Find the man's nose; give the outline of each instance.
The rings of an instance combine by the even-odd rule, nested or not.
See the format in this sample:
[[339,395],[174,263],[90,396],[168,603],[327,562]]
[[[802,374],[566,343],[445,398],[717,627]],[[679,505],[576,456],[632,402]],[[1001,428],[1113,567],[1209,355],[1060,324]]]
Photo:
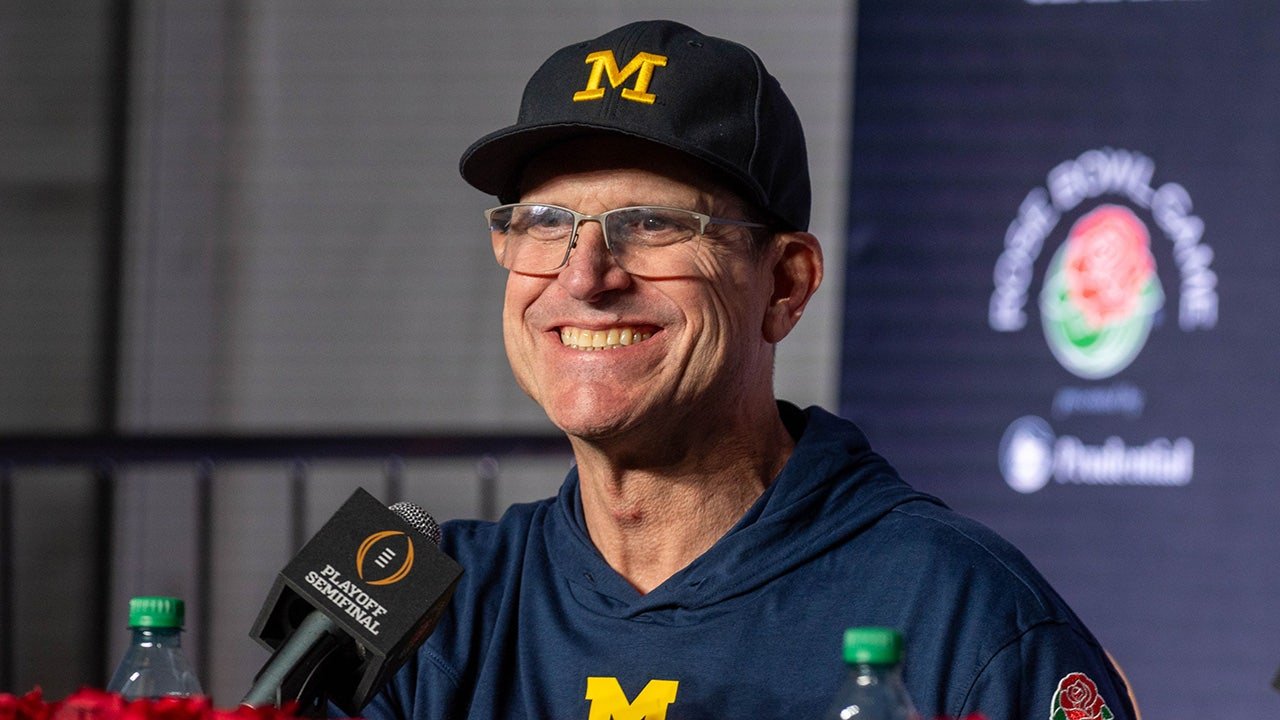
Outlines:
[[587,220],[578,226],[566,266],[560,272],[557,279],[576,298],[589,301],[597,299],[601,294],[628,286],[631,281],[630,275],[619,266],[607,246],[600,223]]

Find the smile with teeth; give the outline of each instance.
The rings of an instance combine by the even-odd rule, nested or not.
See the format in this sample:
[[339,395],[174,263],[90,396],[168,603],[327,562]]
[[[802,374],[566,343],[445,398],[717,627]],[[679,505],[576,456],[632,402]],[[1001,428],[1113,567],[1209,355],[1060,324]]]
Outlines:
[[625,327],[620,327],[596,330],[566,326],[560,329],[560,337],[563,344],[568,347],[584,350],[595,350],[614,349],[631,345],[641,342],[650,338],[654,334],[637,328]]

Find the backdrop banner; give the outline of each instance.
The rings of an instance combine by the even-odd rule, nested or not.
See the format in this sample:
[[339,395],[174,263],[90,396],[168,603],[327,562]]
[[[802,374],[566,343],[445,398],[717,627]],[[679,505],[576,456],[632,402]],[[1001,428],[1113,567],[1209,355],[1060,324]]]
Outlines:
[[1280,6],[1266,0],[1129,2],[868,0],[858,4],[841,405],[912,484],[994,527],[1025,551],[1081,615],[1124,668],[1147,718],[1276,717],[1280,698],[1270,683],[1280,663],[1280,423],[1280,351],[1275,337],[1280,318]]

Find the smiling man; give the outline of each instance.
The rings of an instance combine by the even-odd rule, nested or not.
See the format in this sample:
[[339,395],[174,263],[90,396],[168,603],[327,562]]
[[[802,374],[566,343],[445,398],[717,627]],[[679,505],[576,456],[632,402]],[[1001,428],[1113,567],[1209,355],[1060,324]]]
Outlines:
[[893,626],[905,635],[907,686],[924,717],[982,714],[989,718],[1129,718],[1134,716],[1124,682],[1090,633],[1023,557],[1000,538],[905,484],[852,424],[815,407],[803,410],[773,397],[774,349],[798,323],[823,274],[821,246],[808,231],[809,183],[802,127],[789,101],[753,51],[671,22],[634,23],[555,53],[529,80],[516,124],[481,138],[462,156],[462,177],[503,203],[485,213],[495,257],[508,274],[503,315],[505,345],[516,379],[571,441],[576,463],[556,498],[511,508],[499,522],[447,522],[442,544],[467,570],[435,635],[363,713],[367,718],[618,718],[820,717],[842,678],[839,650],[842,630],[855,625]]
[[[574,449],[587,532],[608,563],[641,592],[649,592],[705,551],[739,520],[781,468],[794,442],[781,421],[772,392],[773,345],[791,330],[821,278],[821,253],[814,237],[799,231],[752,235],[768,225],[745,220],[746,206],[696,162],[675,151],[634,139],[591,137],[563,142],[536,155],[522,175],[520,202],[488,214],[498,259],[510,269],[504,312],[505,343],[517,380],[569,437]],[[602,215],[587,221],[569,211]]]

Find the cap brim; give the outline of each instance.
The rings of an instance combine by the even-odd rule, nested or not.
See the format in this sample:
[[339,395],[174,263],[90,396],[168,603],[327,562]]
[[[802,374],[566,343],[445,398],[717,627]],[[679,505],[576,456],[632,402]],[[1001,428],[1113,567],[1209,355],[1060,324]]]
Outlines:
[[765,202],[764,193],[753,178],[743,176],[734,168],[725,166],[719,159],[696,148],[657,140],[648,135],[628,131],[611,125],[580,122],[558,122],[538,125],[515,125],[493,132],[472,144],[461,157],[459,167],[462,177],[474,187],[506,202],[518,199],[518,185],[525,166],[538,154],[551,147],[575,138],[597,134],[621,136],[667,147],[703,162],[723,175],[745,194],[747,199],[763,206]]

